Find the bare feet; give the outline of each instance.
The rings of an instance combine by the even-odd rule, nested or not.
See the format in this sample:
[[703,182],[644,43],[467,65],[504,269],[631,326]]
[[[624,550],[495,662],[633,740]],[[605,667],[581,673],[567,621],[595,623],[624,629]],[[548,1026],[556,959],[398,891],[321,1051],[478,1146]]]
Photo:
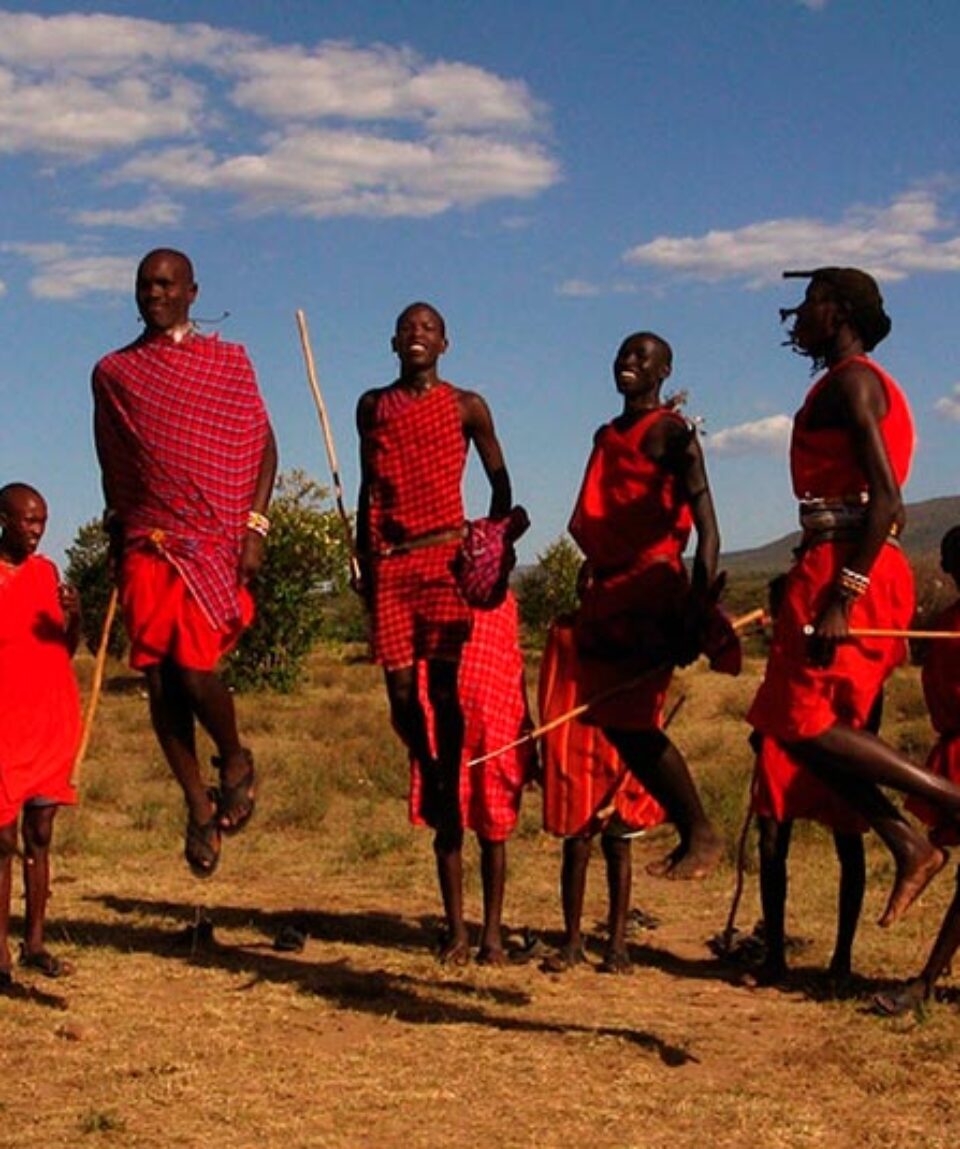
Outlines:
[[873,1009],[876,1013],[890,1017],[899,1016],[918,1009],[929,996],[928,988],[925,981],[920,977],[906,983],[898,989],[881,992],[876,994],[873,999]]
[[443,943],[438,955],[438,962],[442,965],[450,966],[456,968],[462,968],[469,964],[470,958],[470,949],[468,939],[455,937]]
[[560,947],[553,953],[547,956],[541,964],[540,968],[542,972],[558,974],[567,972],[577,966],[586,963],[587,959],[582,945],[571,945],[567,944]]
[[779,986],[785,982],[788,972],[786,964],[782,962],[764,962],[760,966],[742,973],[738,979],[738,983],[741,987],[751,989],[765,988]]
[[478,950],[475,959],[477,965],[496,966],[503,966],[507,964],[507,958],[504,950],[500,947],[485,945],[481,945]]
[[947,863],[949,856],[947,851],[931,845],[929,851],[918,861],[914,859],[912,863],[898,861],[896,880],[886,908],[878,923],[883,928],[889,927],[902,917],[933,879]]
[[649,864],[645,871],[652,876],[663,877],[672,880],[700,880],[712,874],[722,858],[724,846],[722,839],[711,829],[692,838],[689,843],[681,843],[663,859]]
[[24,968],[35,970],[47,977],[53,979],[69,976],[74,972],[74,965],[67,960],[58,958],[45,949],[31,952],[26,950],[25,946],[21,946],[19,964]]
[[598,968],[601,973],[617,975],[631,975],[633,971],[632,963],[627,951],[610,949],[605,954]]

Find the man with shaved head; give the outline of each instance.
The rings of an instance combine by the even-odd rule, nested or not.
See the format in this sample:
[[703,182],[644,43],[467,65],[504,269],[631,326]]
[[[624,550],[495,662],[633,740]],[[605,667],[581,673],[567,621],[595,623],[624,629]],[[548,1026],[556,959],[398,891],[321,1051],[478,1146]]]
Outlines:
[[[241,830],[252,814],[256,795],[252,753],[240,743],[232,697],[215,672],[217,661],[233,647],[254,615],[250,583],[259,568],[269,523],[266,514],[278,464],[275,441],[251,364],[242,346],[199,334],[189,314],[198,292],[191,261],[182,252],[159,248],[143,257],[136,276],[136,301],[146,331],[131,344],[104,357],[94,369],[95,435],[122,608],[131,644],[131,665],[146,675],[152,723],[165,758],[183,790],[188,809],[184,857],[197,877],[211,876],[219,860],[221,836]],[[198,761],[194,737],[198,721],[216,745],[217,787],[209,788]]]

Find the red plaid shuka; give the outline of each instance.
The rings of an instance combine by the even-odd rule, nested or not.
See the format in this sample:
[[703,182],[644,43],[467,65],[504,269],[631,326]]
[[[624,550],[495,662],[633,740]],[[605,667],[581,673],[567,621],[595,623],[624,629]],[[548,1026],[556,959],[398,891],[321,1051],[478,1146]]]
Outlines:
[[[515,828],[524,784],[534,774],[535,750],[531,741],[473,767],[466,764],[469,760],[511,743],[531,727],[523,678],[524,668],[519,642],[518,610],[515,598],[510,593],[498,608],[475,612],[472,636],[464,648],[459,677],[459,693],[465,724],[463,757],[460,775],[460,803],[464,826],[488,841],[505,841]],[[410,818],[416,824],[424,824],[420,818],[421,778],[416,763],[411,762]],[[426,713],[432,738],[432,714],[426,692],[426,675],[422,667],[419,676],[420,699]]]
[[373,554],[423,535],[462,527],[464,517],[461,488],[467,448],[455,387],[442,381],[420,396],[394,384],[378,396],[368,437],[370,468],[369,493],[369,544]]
[[250,510],[268,433],[268,419],[250,362],[242,346],[195,334],[177,343],[164,336],[147,336],[103,358],[94,369],[95,435],[108,501],[122,521],[127,546],[157,546],[177,568],[214,628],[226,629],[238,618],[237,565],[247,516]]

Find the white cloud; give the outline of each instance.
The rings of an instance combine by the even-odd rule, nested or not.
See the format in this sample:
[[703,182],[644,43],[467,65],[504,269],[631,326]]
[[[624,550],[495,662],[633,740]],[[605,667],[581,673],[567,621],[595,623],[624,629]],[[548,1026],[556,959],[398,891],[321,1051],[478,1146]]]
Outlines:
[[790,438],[792,419],[785,414],[778,414],[722,430],[708,435],[703,441],[711,453],[732,456],[763,454],[772,455],[785,454]]
[[934,406],[937,413],[945,417],[954,421],[960,422],[960,384],[957,384],[950,395],[943,397],[936,401]]
[[853,265],[866,269],[882,280],[897,280],[918,272],[960,272],[960,234],[954,221],[943,218],[934,191],[917,188],[898,197],[887,208],[858,207],[848,210],[839,222],[833,223],[811,218],[797,217],[761,221],[733,230],[715,230],[699,236],[663,237],[630,248],[622,258],[627,265],[658,268],[669,273],[710,282],[745,277],[755,287],[777,280],[784,269],[835,265]]
[[576,298],[593,298],[602,294],[603,290],[599,285],[580,279],[572,278],[564,281],[557,286],[556,293],[561,296]]
[[21,256],[33,265],[35,270],[29,281],[30,293],[39,298],[61,300],[71,300],[97,293],[132,293],[137,260],[86,252],[61,243],[40,244],[20,243],[6,243],[0,246],[0,250]]
[[[329,42],[280,45],[264,38],[198,24],[181,25],[106,15],[41,16],[0,10],[0,151],[52,155],[66,162],[83,160],[108,187],[124,181],[146,182],[188,192],[229,193],[243,209],[291,212],[320,218],[339,215],[425,216],[502,197],[529,198],[559,180],[559,167],[540,140],[544,112],[524,84],[465,62],[427,59],[404,47]],[[110,206],[86,220],[92,225],[139,226],[136,215]]]
[[94,228],[111,227],[142,229],[158,228],[179,225],[184,215],[183,206],[172,201],[164,199],[153,199],[131,209],[112,209],[78,210],[71,214],[71,219],[82,226]]

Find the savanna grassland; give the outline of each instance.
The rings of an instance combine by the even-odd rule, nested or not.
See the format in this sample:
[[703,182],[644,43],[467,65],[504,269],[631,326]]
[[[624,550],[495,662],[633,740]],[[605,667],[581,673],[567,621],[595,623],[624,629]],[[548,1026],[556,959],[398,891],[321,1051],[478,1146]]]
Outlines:
[[[184,812],[150,735],[139,683],[113,664],[81,780],[82,805],[58,817],[50,945],[77,964],[74,976],[56,982],[19,970],[14,993],[1,999],[0,1146],[261,1147],[575,1146],[874,1146],[951,1147],[960,1143],[960,1116],[953,1102],[960,1041],[960,1013],[951,995],[921,1016],[887,1021],[869,1013],[870,995],[880,986],[917,970],[953,888],[949,869],[894,931],[875,927],[892,877],[884,852],[871,842],[866,912],[854,956],[859,977],[849,997],[830,999],[820,976],[832,944],[836,872],[830,841],[814,828],[800,827],[792,852],[789,932],[797,941],[787,990],[745,990],[736,985],[738,966],[719,962],[705,943],[725,926],[735,877],[735,852],[751,765],[742,718],[762,665],[754,656],[736,681],[692,667],[677,678],[685,703],[672,727],[732,845],[725,866],[706,882],[689,884],[647,878],[642,865],[670,848],[669,833],[636,843],[635,902],[660,920],[633,937],[634,976],[603,976],[592,966],[561,975],[544,975],[533,961],[500,969],[439,967],[432,953],[440,921],[429,836],[406,825],[404,758],[388,726],[378,672],[349,649],[318,652],[300,694],[239,697],[242,726],[261,767],[260,805],[249,830],[226,842],[219,872],[207,883],[193,879],[181,859]],[[506,917],[514,944],[557,941],[559,844],[540,833],[538,794],[530,792],[511,848]],[[930,739],[914,670],[903,670],[887,696],[886,734],[921,756]],[[605,895],[599,856],[592,866],[585,919],[600,949]],[[737,925],[748,933],[759,914],[753,846]],[[468,911],[478,919],[479,881],[474,843],[466,850]],[[309,936],[301,953],[274,949],[279,930],[292,923]],[[90,659],[80,660],[81,679],[89,681]]]

